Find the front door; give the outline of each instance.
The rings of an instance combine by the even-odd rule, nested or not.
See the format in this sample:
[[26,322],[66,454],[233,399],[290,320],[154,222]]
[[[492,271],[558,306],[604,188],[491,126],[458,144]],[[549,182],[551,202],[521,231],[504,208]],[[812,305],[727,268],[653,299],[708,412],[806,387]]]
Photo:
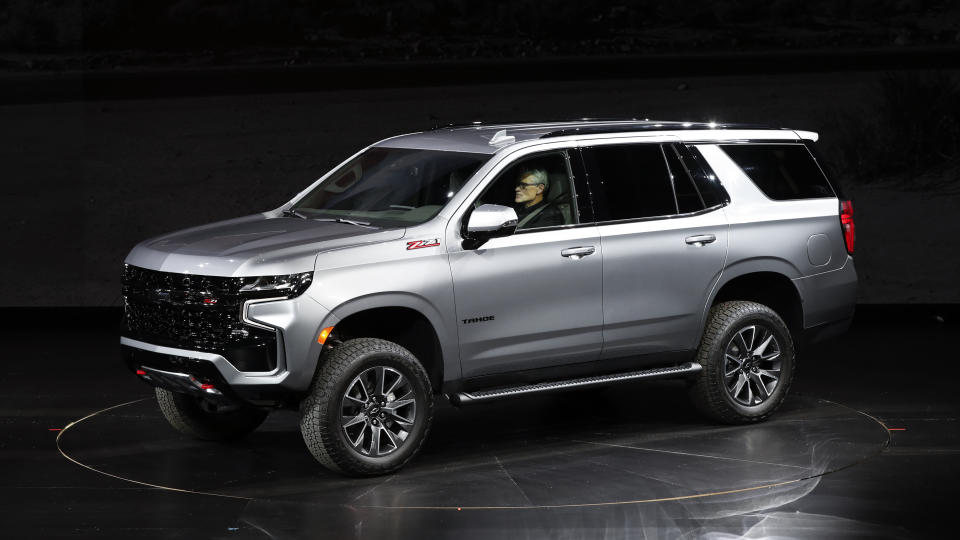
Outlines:
[[580,223],[585,204],[575,188],[566,151],[540,153],[520,160],[504,170],[473,204],[499,204],[517,207],[521,226],[513,236],[491,239],[479,249],[468,251],[454,244],[449,253],[457,313],[463,378],[469,378],[525,370],[554,367],[598,360],[602,344],[602,247],[596,226]]

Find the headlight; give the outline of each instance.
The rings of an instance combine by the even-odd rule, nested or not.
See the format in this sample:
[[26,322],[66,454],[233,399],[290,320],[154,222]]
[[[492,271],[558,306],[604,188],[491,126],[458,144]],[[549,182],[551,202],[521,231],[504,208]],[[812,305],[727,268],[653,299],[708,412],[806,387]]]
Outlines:
[[309,286],[312,281],[313,273],[308,271],[304,273],[274,276],[263,276],[252,278],[246,278],[246,282],[239,292],[242,296],[250,298],[283,297],[295,297],[301,295]]

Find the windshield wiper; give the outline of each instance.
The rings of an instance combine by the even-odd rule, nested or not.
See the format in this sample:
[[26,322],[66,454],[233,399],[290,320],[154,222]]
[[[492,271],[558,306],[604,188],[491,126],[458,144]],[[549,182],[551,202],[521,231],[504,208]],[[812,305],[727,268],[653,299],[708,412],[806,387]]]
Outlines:
[[290,217],[296,217],[302,219],[309,219],[315,221],[346,223],[363,227],[376,228],[378,227],[373,226],[368,222],[353,220],[342,218],[310,218],[292,209],[286,209],[288,210],[283,210],[282,215]]
[[341,223],[346,223],[362,227],[377,228],[371,225],[371,223],[341,218],[313,218],[314,221],[336,222]]
[[288,210],[283,210],[282,215],[290,217],[296,217],[302,219],[308,219],[307,217],[292,209],[286,209]]

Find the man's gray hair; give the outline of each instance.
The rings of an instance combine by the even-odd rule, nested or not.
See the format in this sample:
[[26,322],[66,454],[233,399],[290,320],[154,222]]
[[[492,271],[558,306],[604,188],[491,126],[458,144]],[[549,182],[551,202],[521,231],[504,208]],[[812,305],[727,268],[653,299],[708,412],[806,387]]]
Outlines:
[[534,168],[530,169],[524,169],[520,176],[520,180],[528,176],[533,176],[536,184],[543,184],[545,192],[549,188],[549,184],[548,175],[546,170],[541,168]]

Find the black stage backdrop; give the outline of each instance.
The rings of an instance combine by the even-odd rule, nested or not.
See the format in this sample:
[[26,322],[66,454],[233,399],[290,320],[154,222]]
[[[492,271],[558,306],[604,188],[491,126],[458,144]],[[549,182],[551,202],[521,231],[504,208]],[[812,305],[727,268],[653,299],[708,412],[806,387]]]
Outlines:
[[0,307],[119,306],[119,269],[126,252],[139,240],[167,231],[275,208],[352,152],[383,137],[449,123],[571,119],[589,117],[762,123],[817,131],[833,172],[855,204],[860,303],[958,303],[960,290],[956,283],[960,154],[960,6],[951,1],[795,1],[574,3],[551,0],[501,2],[417,1],[394,4],[378,1],[309,2],[305,1],[98,0],[41,2],[10,0],[0,7],[0,154],[3,210],[0,214]]

